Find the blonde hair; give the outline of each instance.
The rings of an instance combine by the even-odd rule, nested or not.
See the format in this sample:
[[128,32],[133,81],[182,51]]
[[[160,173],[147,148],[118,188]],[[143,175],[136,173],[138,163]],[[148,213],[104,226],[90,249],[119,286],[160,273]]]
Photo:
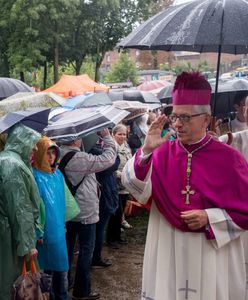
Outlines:
[[114,135],[118,132],[124,129],[125,130],[127,131],[127,127],[125,125],[121,124],[117,124],[112,130],[112,135]]

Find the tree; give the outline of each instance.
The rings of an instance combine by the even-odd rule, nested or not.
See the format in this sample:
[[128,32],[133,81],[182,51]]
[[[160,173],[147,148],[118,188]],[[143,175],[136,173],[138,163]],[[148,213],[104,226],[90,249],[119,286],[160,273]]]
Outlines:
[[79,13],[80,0],[56,0],[58,1],[50,0],[42,0],[46,7],[46,12],[42,14],[41,18],[43,26],[43,34],[47,35],[47,40],[49,40],[49,51],[47,51],[46,56],[49,57],[48,61],[52,61],[54,68],[54,83],[58,81],[59,73],[59,63],[65,63],[68,59],[67,55],[63,55],[64,51],[66,53],[65,49],[68,48],[68,36],[71,36],[75,23],[75,19]]
[[184,71],[192,71],[193,68],[192,67],[190,62],[182,62],[178,63],[175,67],[173,71],[178,75],[179,74],[183,72]]
[[11,69],[8,57],[8,39],[11,35],[12,31],[12,29],[9,22],[10,16],[10,11],[13,4],[14,0],[4,1],[5,0],[0,0],[0,13],[1,17],[0,22],[0,76],[9,77]]
[[200,61],[198,64],[197,70],[200,72],[205,72],[210,71],[210,68],[207,61],[205,59],[204,61]]
[[21,78],[24,82],[24,71],[32,72],[34,67],[39,65],[45,58],[42,54],[43,49],[47,49],[47,44],[45,40],[41,37],[39,29],[37,25],[40,21],[40,14],[47,9],[45,6],[37,0],[33,0],[31,3],[23,0],[17,0],[12,3],[10,8],[8,25],[11,31],[11,33],[6,41],[8,46],[8,60],[10,64],[12,71],[19,72]]
[[138,72],[136,67],[134,61],[131,60],[128,53],[122,52],[120,55],[119,60],[118,60],[112,65],[111,70],[107,73],[105,78],[105,82],[125,82],[130,81],[134,84],[132,85],[137,85],[138,81]]

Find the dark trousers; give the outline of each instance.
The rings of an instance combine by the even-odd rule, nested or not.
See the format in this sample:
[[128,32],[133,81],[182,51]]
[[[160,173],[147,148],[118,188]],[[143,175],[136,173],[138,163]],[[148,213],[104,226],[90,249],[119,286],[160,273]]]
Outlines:
[[50,275],[52,275],[52,284],[50,296],[50,300],[68,300],[68,285],[67,272],[54,271],[50,271],[46,270],[44,272]]
[[79,252],[77,262],[74,284],[73,291],[73,296],[78,297],[83,297],[88,296],[91,292],[91,278],[90,273],[92,258],[94,247],[95,242],[96,224],[83,224],[79,222],[67,222],[66,226],[67,230],[66,237],[69,262],[69,279],[70,281],[71,266],[73,258],[75,243],[78,237],[79,248]]
[[121,238],[121,226],[123,213],[125,208],[128,196],[128,194],[119,194],[119,205],[115,213],[110,218],[107,229],[107,234],[106,239],[108,243],[119,241]]
[[108,222],[110,218],[111,214],[110,212],[103,210],[102,211],[100,207],[99,217],[99,221],[96,225],[96,232],[95,247],[94,249],[92,261],[96,263],[100,261],[102,259],[101,254],[104,241],[105,237],[105,229]]

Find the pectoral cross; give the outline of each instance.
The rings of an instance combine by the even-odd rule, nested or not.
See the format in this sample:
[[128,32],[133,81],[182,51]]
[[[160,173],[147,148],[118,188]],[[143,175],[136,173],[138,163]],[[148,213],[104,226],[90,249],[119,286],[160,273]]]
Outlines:
[[194,195],[195,193],[195,191],[194,190],[190,190],[191,187],[188,185],[186,185],[186,190],[183,190],[181,191],[182,195],[186,195],[185,205],[186,204],[190,204],[190,195]]

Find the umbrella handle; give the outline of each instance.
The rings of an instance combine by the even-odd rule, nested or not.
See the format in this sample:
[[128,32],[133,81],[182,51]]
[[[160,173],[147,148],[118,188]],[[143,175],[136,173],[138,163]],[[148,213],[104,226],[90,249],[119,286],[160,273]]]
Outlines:
[[212,116],[210,124],[210,131],[211,131],[216,133],[216,126],[217,118],[214,116]]
[[232,132],[227,132],[228,139],[226,143],[226,144],[231,145],[233,141],[233,136]]

